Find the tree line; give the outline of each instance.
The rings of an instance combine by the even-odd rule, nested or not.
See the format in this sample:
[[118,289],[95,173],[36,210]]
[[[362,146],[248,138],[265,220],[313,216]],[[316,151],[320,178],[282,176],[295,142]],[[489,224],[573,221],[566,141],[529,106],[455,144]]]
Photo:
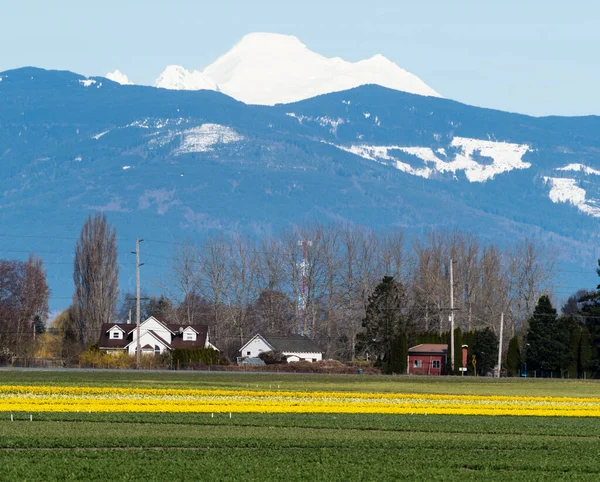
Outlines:
[[[591,367],[593,347],[600,344],[600,300],[581,292],[565,305],[570,325],[564,329],[548,329],[552,334],[569,332],[568,347],[581,355],[566,356],[558,365],[536,362],[536,339],[528,339],[536,330],[536,308],[542,296],[551,292],[555,273],[553,257],[538,243],[528,238],[508,247],[481,243],[476,236],[458,231],[429,233],[409,240],[399,231],[379,232],[362,226],[309,224],[282,230],[278,235],[259,238],[220,234],[205,238],[201,243],[185,242],[173,244],[167,276],[142,303],[142,320],[151,314],[172,322],[209,325],[211,340],[233,359],[242,344],[257,332],[276,334],[301,333],[315,340],[324,349],[325,357],[343,360],[372,357],[384,364],[386,344],[376,347],[381,333],[373,336],[374,323],[384,323],[384,330],[406,338],[394,341],[396,347],[436,336],[441,341],[450,332],[450,292],[454,291],[455,325],[464,338],[499,336],[499,316],[505,314],[504,347],[529,369],[560,370],[575,358],[581,367]],[[75,287],[71,307],[55,320],[54,327],[71,353],[89,346],[98,340],[102,323],[125,320],[136,312],[133,294],[122,293],[119,301],[116,232],[102,213],[88,217],[76,242],[73,277]],[[0,342],[3,349],[18,353],[36,322],[42,328],[48,317],[48,293],[42,261],[33,255],[27,262],[0,260]],[[392,283],[396,292],[390,306],[375,306],[379,286]],[[454,278],[451,291],[450,270]]]
[[[220,235],[207,238],[200,244],[180,243],[173,248],[169,273],[162,285],[162,292],[174,308],[171,315],[180,321],[205,323],[211,326],[211,337],[233,357],[244,341],[257,332],[281,334],[299,332],[317,341],[329,357],[346,360],[365,356],[365,349],[359,342],[371,295],[384,277],[388,276],[402,284],[403,296],[402,310],[414,332],[435,332],[441,334],[450,330],[450,263],[453,263],[453,283],[455,302],[455,326],[466,332],[488,329],[498,335],[501,312],[505,315],[507,340],[523,330],[539,296],[551,290],[554,273],[553,257],[532,240],[522,241],[509,248],[481,244],[476,236],[459,232],[432,232],[408,243],[401,232],[379,232],[359,226],[325,225],[309,225],[284,230],[277,236],[260,239]],[[306,250],[302,241],[311,241]]]

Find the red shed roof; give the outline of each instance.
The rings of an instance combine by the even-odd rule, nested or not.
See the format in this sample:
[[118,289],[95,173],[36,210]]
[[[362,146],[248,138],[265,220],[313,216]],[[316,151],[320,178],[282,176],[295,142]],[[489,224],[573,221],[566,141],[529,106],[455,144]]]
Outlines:
[[448,350],[448,344],[421,344],[416,346],[409,348],[409,354],[446,354]]

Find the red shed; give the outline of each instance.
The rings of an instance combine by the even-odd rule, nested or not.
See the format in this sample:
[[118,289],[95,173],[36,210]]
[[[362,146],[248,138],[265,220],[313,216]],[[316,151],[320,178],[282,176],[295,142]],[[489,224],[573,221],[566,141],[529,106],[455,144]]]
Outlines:
[[447,344],[422,344],[412,347],[408,351],[408,374],[423,375],[438,375],[445,374],[448,346]]

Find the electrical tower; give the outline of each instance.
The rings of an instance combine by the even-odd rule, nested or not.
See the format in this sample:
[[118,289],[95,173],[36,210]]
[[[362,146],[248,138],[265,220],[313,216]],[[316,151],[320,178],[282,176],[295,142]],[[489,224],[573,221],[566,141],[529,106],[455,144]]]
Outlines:
[[298,246],[302,246],[302,260],[299,265],[300,271],[300,293],[298,299],[298,308],[299,316],[298,333],[302,335],[307,335],[307,315],[308,293],[308,273],[309,263],[308,259],[309,249],[312,245],[312,241],[298,241]]

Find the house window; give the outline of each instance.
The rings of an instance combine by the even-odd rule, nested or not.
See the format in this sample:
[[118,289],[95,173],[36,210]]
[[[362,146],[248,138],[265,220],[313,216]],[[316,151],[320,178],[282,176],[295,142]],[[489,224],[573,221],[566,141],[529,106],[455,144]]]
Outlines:
[[317,359],[316,358],[312,358],[312,362],[317,362]]
[[247,351],[247,356],[250,356],[251,355],[251,351]]
[[441,368],[440,367],[440,360],[433,360],[432,363],[432,368],[437,369]]
[[121,333],[117,331],[113,331],[112,333],[111,331],[111,338],[114,339],[119,339],[121,338],[120,334]]
[[421,368],[422,366],[422,360],[418,359],[415,359],[413,364],[414,368]]
[[184,339],[187,341],[193,341],[195,339],[194,334],[190,332],[186,332],[184,335]]
[[155,354],[160,354],[160,347],[157,345],[155,345],[155,349],[154,350]]

